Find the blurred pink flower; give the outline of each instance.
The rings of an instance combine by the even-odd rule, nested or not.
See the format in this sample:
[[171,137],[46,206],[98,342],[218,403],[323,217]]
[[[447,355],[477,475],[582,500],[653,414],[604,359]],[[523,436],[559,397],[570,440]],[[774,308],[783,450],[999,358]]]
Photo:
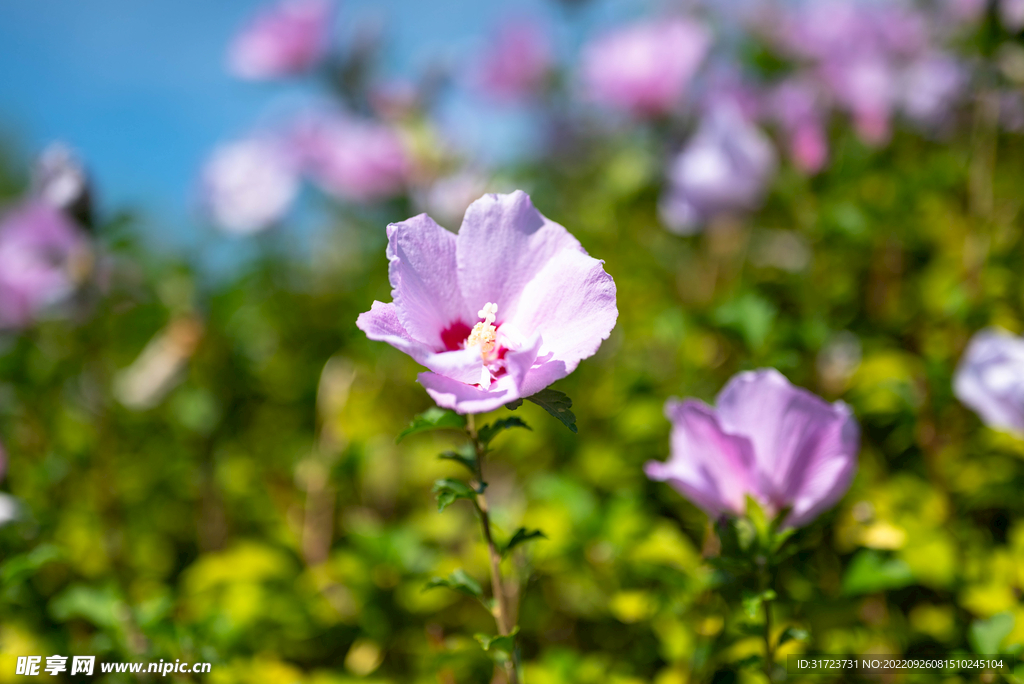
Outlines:
[[83,232],[57,208],[39,201],[28,201],[8,211],[0,220],[0,329],[25,327],[47,308],[61,303],[74,293],[89,269],[91,263],[89,242]]
[[231,72],[241,78],[256,80],[280,78],[305,72],[316,66],[325,56],[328,49],[333,6],[329,0],[284,0],[278,4],[265,9],[254,18],[235,39],[229,50],[228,63]]
[[806,173],[816,173],[822,169],[827,161],[829,150],[824,121],[825,113],[818,90],[811,82],[795,79],[791,79],[780,84],[769,96],[768,110],[772,118],[779,122],[787,139],[790,156],[797,167]]
[[671,164],[668,173],[669,188],[659,204],[660,215],[667,227],[678,234],[689,234],[699,229],[702,224],[720,214],[757,207],[776,168],[776,155],[769,139],[733,105],[722,103],[715,106],[703,120],[687,145]]
[[391,126],[368,120],[357,119],[343,115],[314,115],[301,120],[295,128],[294,139],[304,173],[326,192],[340,198],[358,202],[371,202],[399,194],[405,187],[412,169],[412,160],[397,130]]
[[891,133],[891,118],[897,94],[897,76],[892,66],[881,56],[865,54],[857,58],[826,64],[822,70],[825,80],[830,86],[834,97],[853,117],[854,126],[860,138],[869,145],[880,145],[888,141]]
[[1019,32],[1024,26],[1024,0],[1000,0],[998,5],[1000,21],[1007,30],[1014,33]]
[[229,232],[243,234],[259,232],[278,222],[290,209],[298,192],[299,184],[295,160],[280,141],[265,137],[255,137],[226,144],[216,149],[204,168],[202,176],[202,204],[209,217],[216,225]]
[[584,48],[582,62],[584,86],[591,99],[636,115],[658,115],[668,111],[678,104],[710,48],[711,40],[709,32],[701,25],[685,18],[641,22],[598,38]]
[[1024,435],[1024,339],[999,328],[989,328],[975,334],[964,352],[954,376],[953,383],[954,392],[958,399],[977,413],[989,427]]
[[668,400],[664,411],[672,423],[671,456],[667,462],[649,461],[644,468],[651,480],[666,481],[712,517],[745,514],[747,495],[751,496],[773,516],[788,509],[785,526],[804,526],[838,501],[848,488],[855,472],[859,447],[859,428],[848,407],[841,402],[830,404],[804,389],[795,387],[775,369],[764,369],[737,374],[718,395],[714,409],[698,400]]
[[553,54],[551,44],[543,26],[536,22],[523,20],[503,24],[482,56],[482,64],[478,77],[480,87],[487,93],[497,98],[510,100],[525,99],[536,93],[542,86],[552,66]]
[[955,23],[972,23],[981,19],[984,14],[988,4],[988,0],[945,0],[944,7],[947,16]]
[[388,226],[388,254],[393,303],[374,302],[370,311],[358,316],[357,325],[371,339],[387,342],[429,369],[417,378],[438,405],[462,413],[481,413],[536,393],[572,372],[581,360],[594,354],[613,329],[617,316],[615,284],[600,261],[589,256],[566,229],[541,215],[522,190],[507,195],[487,194],[469,206],[458,235],[443,229],[425,214]]

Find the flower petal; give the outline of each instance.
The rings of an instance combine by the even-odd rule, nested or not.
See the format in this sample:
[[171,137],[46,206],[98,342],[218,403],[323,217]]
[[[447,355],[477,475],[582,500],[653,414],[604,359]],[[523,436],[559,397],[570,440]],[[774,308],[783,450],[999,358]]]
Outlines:
[[753,444],[762,493],[776,510],[798,504],[805,515],[822,510],[833,503],[846,490],[858,450],[859,438],[857,427],[848,408],[841,402],[830,404],[808,391],[794,386],[774,368],[740,373],[728,383],[717,398],[717,411],[722,426],[727,432],[746,436]]
[[514,391],[514,385],[507,377],[492,384],[490,389],[484,390],[478,386],[466,384],[432,372],[418,374],[418,380],[438,406],[454,410],[460,414],[489,412],[498,408],[507,403],[519,398]]
[[726,433],[719,424],[713,409],[697,400],[680,401],[672,399],[666,405],[666,415],[673,423],[671,442],[672,454],[668,462],[649,461],[645,467],[646,474],[652,479],[668,482],[712,517],[728,512],[742,514],[745,509],[745,495],[754,493],[753,478],[754,456],[752,446],[746,438]]
[[823,431],[813,452],[813,457],[793,472],[790,496],[791,513],[785,522],[785,526],[801,526],[810,522],[822,512],[833,506],[843,495],[849,487],[856,470],[859,441],[859,430],[856,422],[847,409],[846,421],[834,421]]
[[975,411],[989,427],[1024,434],[1024,339],[998,328],[991,328],[975,333],[964,353],[954,376],[954,393],[960,401]]
[[402,325],[395,304],[374,301],[371,310],[360,315],[357,320],[357,327],[364,331],[370,340],[383,341],[406,353],[419,363],[433,371],[462,382],[473,383],[479,382],[483,365],[479,349],[466,349],[436,353],[426,345],[412,338]]
[[465,304],[456,279],[456,236],[440,226],[424,213],[402,222],[389,225],[387,255],[390,261],[389,278],[393,289],[392,294],[399,319],[410,336],[437,351],[447,348],[440,334],[455,323],[472,324],[477,319]]
[[471,204],[466,212],[457,240],[458,278],[466,305],[474,312],[488,302],[498,304],[497,318],[499,322],[511,319],[515,314],[523,289],[555,254],[567,249],[585,253],[579,243],[564,227],[547,219],[535,209],[529,197],[522,190],[508,194],[488,194]]
[[552,359],[564,362],[566,374],[573,371],[581,360],[594,354],[603,340],[608,338],[617,318],[615,283],[603,268],[603,263],[577,250],[563,250],[551,258],[523,290],[518,308],[510,323],[525,334],[540,334],[544,341],[543,352],[552,354]]

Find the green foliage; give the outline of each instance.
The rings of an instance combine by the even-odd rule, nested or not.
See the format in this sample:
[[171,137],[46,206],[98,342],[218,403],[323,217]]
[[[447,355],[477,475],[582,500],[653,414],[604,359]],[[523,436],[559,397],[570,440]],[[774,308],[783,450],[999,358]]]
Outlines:
[[518,417],[513,416],[497,420],[480,428],[478,432],[478,438],[483,447],[487,448],[495,437],[503,431],[509,429],[517,427],[524,428],[531,431],[531,429],[523,420]]
[[405,437],[422,432],[443,429],[464,429],[466,425],[466,417],[455,412],[437,407],[432,407],[416,416],[408,427],[399,433],[396,439],[396,443],[400,443]]
[[505,545],[501,549],[502,556],[506,556],[514,550],[517,546],[530,541],[538,539],[547,539],[546,535],[539,529],[529,530],[524,527],[520,527],[516,531]]
[[479,584],[461,568],[454,571],[447,577],[435,577],[430,580],[424,588],[426,590],[441,587],[457,591],[482,601],[484,600],[482,589]]
[[997,655],[1005,652],[1001,649],[1006,639],[1013,630],[1015,622],[1014,615],[1008,612],[1004,612],[993,616],[986,620],[976,620],[971,624],[969,632],[969,639],[974,652],[979,655]]
[[437,502],[438,512],[442,511],[457,500],[463,499],[475,501],[477,493],[471,486],[460,480],[449,478],[436,480],[433,487],[433,491],[437,498]]
[[497,663],[504,663],[512,659],[515,648],[515,640],[520,628],[516,627],[509,634],[503,635],[497,635],[475,634],[474,637],[480,644],[484,651],[488,653]]
[[578,432],[575,415],[571,412],[572,401],[567,395],[559,391],[548,388],[526,399],[542,407],[575,434]]

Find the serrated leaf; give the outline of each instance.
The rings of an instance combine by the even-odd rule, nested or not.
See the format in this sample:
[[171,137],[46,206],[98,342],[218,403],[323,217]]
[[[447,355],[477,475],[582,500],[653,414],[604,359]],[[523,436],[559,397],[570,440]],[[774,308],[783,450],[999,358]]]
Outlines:
[[451,478],[444,478],[436,481],[433,487],[433,493],[437,496],[438,508],[438,512],[442,511],[457,500],[462,499],[475,500],[476,492],[472,487],[463,481]]
[[454,570],[447,578],[439,577],[435,577],[428,581],[424,588],[426,590],[441,587],[460,592],[477,599],[483,601],[483,592],[481,586],[461,568]]
[[477,460],[473,447],[468,444],[456,450],[445,451],[437,457],[440,459],[454,461],[462,465],[473,474],[476,474],[477,466]]
[[500,663],[504,663],[511,659],[515,649],[515,638],[519,632],[519,627],[515,626],[508,635],[497,635],[493,636],[484,634],[475,634],[474,638],[480,643],[483,650]]
[[508,542],[503,548],[501,552],[502,556],[506,556],[510,552],[519,545],[535,539],[547,539],[546,535],[540,530],[536,529],[532,530],[528,530],[524,527],[519,527]]
[[517,409],[523,405],[524,400],[520,398],[512,402],[505,404],[505,407],[509,410],[513,411]]
[[453,411],[439,408],[435,406],[416,416],[407,428],[400,433],[396,439],[396,443],[401,442],[407,436],[421,432],[440,429],[464,429],[467,423],[465,416],[458,414]]
[[780,635],[778,640],[777,647],[780,647],[790,641],[804,642],[808,640],[810,636],[809,632],[805,629],[793,627],[787,627]]
[[571,412],[572,400],[565,394],[559,391],[548,388],[527,398],[532,402],[542,407],[574,433],[578,432],[575,415]]
[[501,432],[508,429],[519,427],[532,430],[523,420],[518,417],[513,416],[498,420],[490,424],[483,426],[478,433],[478,439],[485,447],[490,444],[488,443]]

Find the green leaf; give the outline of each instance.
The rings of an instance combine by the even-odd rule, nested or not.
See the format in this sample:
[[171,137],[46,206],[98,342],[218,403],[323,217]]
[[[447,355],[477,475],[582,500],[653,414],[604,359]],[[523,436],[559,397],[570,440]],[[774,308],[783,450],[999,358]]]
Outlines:
[[854,557],[846,571],[842,583],[843,593],[849,596],[872,593],[905,587],[915,583],[911,568],[900,558],[887,558],[874,550],[863,550]]
[[987,620],[975,620],[971,625],[969,631],[969,640],[976,654],[981,655],[998,655],[1003,642],[1012,631],[1015,623],[1014,615],[1008,612],[1004,612],[995,615]]
[[809,632],[807,630],[790,626],[786,628],[779,637],[777,647],[780,647],[790,641],[804,642],[808,640],[810,636]]
[[465,445],[457,450],[446,451],[439,455],[440,459],[454,461],[462,465],[475,475],[477,470],[477,459],[472,445]]
[[441,587],[460,592],[483,601],[483,592],[481,586],[461,568],[452,572],[447,578],[435,577],[428,581],[424,588],[426,590]]
[[11,557],[0,566],[0,585],[6,586],[19,583],[31,576],[40,568],[49,563],[59,560],[63,554],[57,546],[50,544],[42,544],[27,553]]
[[743,607],[747,615],[751,618],[756,618],[763,604],[774,600],[778,597],[775,591],[769,589],[762,592],[754,594],[746,591],[742,600]]
[[712,319],[717,325],[735,332],[741,336],[749,349],[756,352],[763,347],[773,326],[779,309],[769,300],[752,292],[747,292],[717,307],[712,314]]
[[489,445],[490,441],[501,432],[510,428],[519,427],[532,430],[520,417],[511,416],[496,421],[488,425],[483,426],[478,433],[478,439],[485,447]]
[[476,495],[476,491],[466,483],[460,480],[449,478],[444,478],[436,481],[433,487],[433,492],[437,495],[438,511],[442,511],[457,500],[462,499],[466,499],[475,501]]
[[524,527],[519,527],[508,542],[503,548],[501,552],[502,556],[505,556],[520,544],[536,539],[547,539],[546,535],[540,530],[528,530]]
[[764,660],[763,656],[759,654],[755,654],[748,656],[734,662],[733,666],[738,669],[759,669],[763,666]]
[[571,411],[572,401],[566,394],[549,388],[526,398],[530,401],[539,405],[564,424],[574,434],[578,432],[575,415]]
[[476,633],[474,637],[481,645],[484,651],[488,652],[490,656],[500,663],[504,663],[511,659],[515,649],[515,638],[519,631],[519,627],[515,626],[508,635],[498,635],[494,636]]
[[396,439],[396,443],[400,442],[406,437],[413,434],[426,431],[449,428],[450,429],[464,429],[467,421],[465,417],[450,410],[442,409],[435,406],[416,416],[407,428],[400,433]]
[[524,400],[520,398],[512,402],[505,404],[505,407],[509,410],[513,411],[517,409],[523,405]]

